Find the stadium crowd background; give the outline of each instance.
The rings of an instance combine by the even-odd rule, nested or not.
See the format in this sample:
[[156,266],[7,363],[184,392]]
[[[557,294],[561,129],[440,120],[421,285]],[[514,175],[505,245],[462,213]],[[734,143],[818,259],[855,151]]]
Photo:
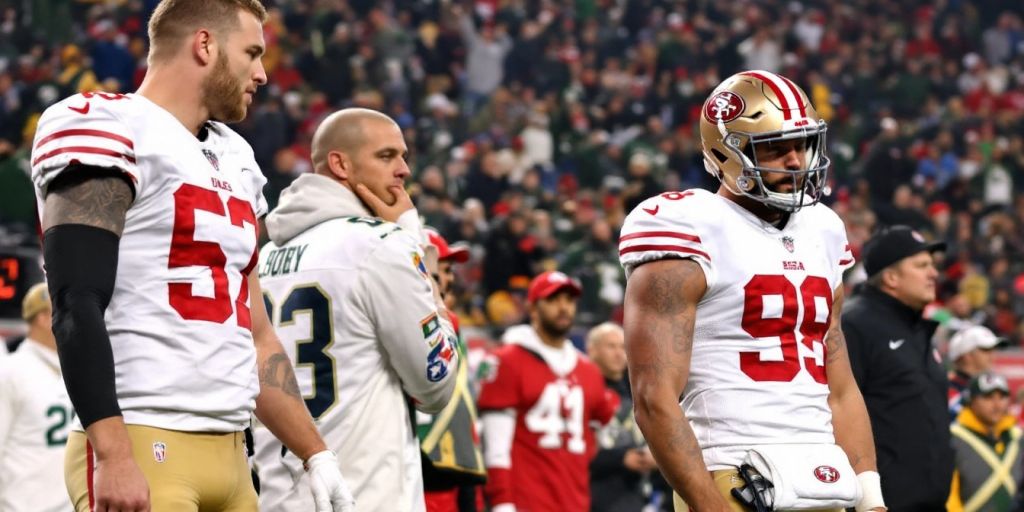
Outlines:
[[[238,130],[248,139],[269,182],[266,192],[272,207],[282,189],[310,167],[309,141],[320,119],[339,107],[362,106],[385,111],[401,125],[410,144],[411,188],[421,214],[449,240],[470,246],[471,262],[457,266],[458,313],[469,339],[498,339],[503,328],[523,320],[528,277],[554,267],[581,279],[584,289],[575,342],[589,325],[620,317],[625,278],[618,263],[617,234],[625,214],[642,199],[663,191],[718,185],[703,169],[696,124],[702,102],[719,80],[746,67],[784,73],[806,89],[829,126],[832,195],[826,201],[845,219],[854,255],[876,226],[903,223],[951,244],[941,264],[939,300],[928,313],[954,330],[962,322],[983,323],[1018,347],[1024,339],[1024,151],[1024,3],[993,0],[898,1],[894,0],[751,1],[665,0],[396,0],[269,0],[264,63],[270,78]],[[96,1],[18,0],[0,3],[0,247],[38,244],[28,161],[37,116],[54,101],[78,91],[131,92],[145,72],[145,23],[157,0]],[[851,287],[864,278],[856,269],[846,279]]]

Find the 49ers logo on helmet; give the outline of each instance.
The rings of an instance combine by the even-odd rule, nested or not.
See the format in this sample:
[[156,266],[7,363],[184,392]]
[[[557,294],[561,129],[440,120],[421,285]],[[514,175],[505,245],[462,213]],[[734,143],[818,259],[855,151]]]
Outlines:
[[834,468],[830,466],[820,466],[814,469],[814,476],[820,481],[826,483],[833,483],[837,481],[840,476],[838,471]]
[[745,111],[745,103],[742,97],[730,91],[723,91],[716,94],[707,101],[704,106],[704,115],[710,121],[716,123],[720,120],[724,122],[729,122],[740,116]]

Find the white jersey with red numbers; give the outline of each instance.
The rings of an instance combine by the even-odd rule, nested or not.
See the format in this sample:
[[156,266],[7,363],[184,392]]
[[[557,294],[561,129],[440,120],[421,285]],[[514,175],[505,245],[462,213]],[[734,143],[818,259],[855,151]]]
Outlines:
[[256,262],[257,220],[267,209],[261,190],[265,182],[247,142],[223,124],[207,122],[199,139],[170,113],[140,95],[86,94],[74,95],[48,108],[40,119],[32,151],[32,174],[41,218],[48,186],[61,174],[81,171],[75,164],[112,168],[127,175],[134,189],[134,199],[127,212],[120,244],[115,286],[105,317],[114,357],[117,395],[126,423],[183,431],[235,432],[247,426],[259,388],[250,322],[247,275]]
[[642,202],[626,219],[621,233],[619,251],[627,275],[644,262],[669,258],[689,258],[701,265],[707,281],[707,290],[697,307],[690,375],[680,403],[703,451],[704,460],[711,471],[739,465],[750,445],[782,443],[834,443],[825,362],[824,338],[830,322],[834,289],[841,285],[843,271],[854,263],[841,219],[825,205],[817,204],[793,213],[781,231],[732,201],[703,190],[665,193]]

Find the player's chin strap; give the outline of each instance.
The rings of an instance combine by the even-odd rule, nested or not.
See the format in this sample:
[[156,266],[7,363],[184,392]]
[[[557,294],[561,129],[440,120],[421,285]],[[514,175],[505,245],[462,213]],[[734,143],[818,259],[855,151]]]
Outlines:
[[771,497],[769,497],[773,488],[773,484],[759,473],[749,464],[743,464],[737,468],[739,476],[744,480],[744,486],[740,488],[735,488],[731,490],[731,495],[747,508],[756,512],[773,512]]

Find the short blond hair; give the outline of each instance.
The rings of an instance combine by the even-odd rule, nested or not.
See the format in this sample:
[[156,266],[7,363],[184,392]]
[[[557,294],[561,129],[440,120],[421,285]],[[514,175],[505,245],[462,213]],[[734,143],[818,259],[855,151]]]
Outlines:
[[624,334],[623,328],[617,324],[610,322],[604,322],[592,328],[588,333],[586,337],[585,344],[588,351],[606,336],[610,334]]
[[148,25],[148,33],[150,41],[149,63],[164,59],[172,55],[180,42],[200,28],[208,28],[218,34],[225,34],[238,27],[238,10],[251,13],[263,23],[267,18],[267,11],[259,0],[161,0],[151,16]]

